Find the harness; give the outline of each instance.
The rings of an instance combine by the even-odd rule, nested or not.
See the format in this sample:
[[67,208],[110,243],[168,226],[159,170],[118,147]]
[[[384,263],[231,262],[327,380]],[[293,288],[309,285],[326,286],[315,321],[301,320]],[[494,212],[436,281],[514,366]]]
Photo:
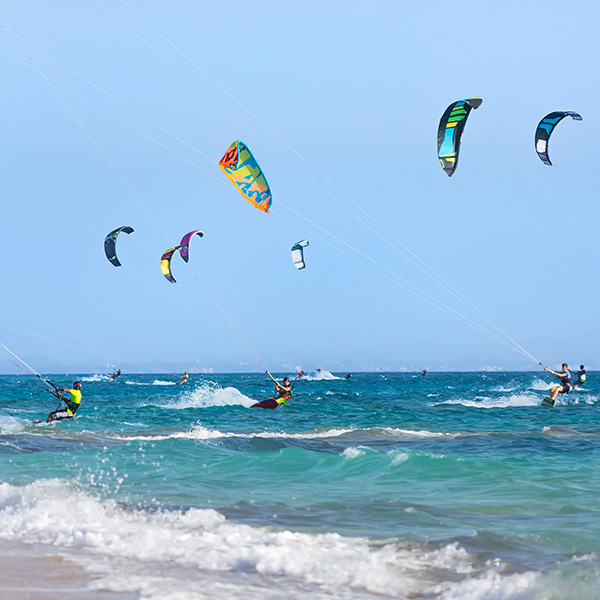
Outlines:
[[289,392],[287,388],[279,392],[278,399],[280,398],[284,398],[286,400],[278,403],[283,404],[285,404],[291,397],[293,389],[293,387],[290,383],[290,385],[286,387],[289,388]]

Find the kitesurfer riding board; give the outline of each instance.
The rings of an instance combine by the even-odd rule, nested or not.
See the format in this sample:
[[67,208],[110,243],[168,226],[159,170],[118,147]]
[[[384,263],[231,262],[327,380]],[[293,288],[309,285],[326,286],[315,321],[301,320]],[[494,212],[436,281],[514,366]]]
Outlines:
[[251,407],[257,407],[267,409],[276,409],[281,405],[287,403],[292,394],[293,388],[288,377],[285,377],[281,384],[275,381],[275,391],[278,396],[270,398],[251,405]]
[[560,381],[560,385],[551,388],[549,396],[542,401],[542,406],[554,406],[556,398],[559,394],[568,394],[571,389],[571,378],[567,363],[562,363],[562,372],[556,372],[547,367],[544,368],[547,371],[558,377]]
[[[64,388],[57,388],[57,394],[61,401],[67,405],[66,409],[60,410],[58,409],[48,415],[46,423],[64,419],[71,419],[75,417],[80,404],[82,395],[81,392],[81,382],[75,381],[72,389]],[[71,395],[68,399],[61,395],[60,392],[67,392]]]

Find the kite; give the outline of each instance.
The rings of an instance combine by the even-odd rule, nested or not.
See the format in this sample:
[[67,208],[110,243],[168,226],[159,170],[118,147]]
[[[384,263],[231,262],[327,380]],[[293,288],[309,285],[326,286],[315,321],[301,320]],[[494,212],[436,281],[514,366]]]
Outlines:
[[219,166],[232,183],[237,187],[241,194],[257,208],[265,212],[269,211],[272,201],[271,190],[264,174],[249,148],[241,141],[237,140],[232,143],[220,161]]
[[464,128],[471,109],[477,109],[484,101],[480,98],[469,98],[452,103],[445,111],[440,120],[438,131],[438,156],[441,163],[442,167],[448,176],[452,176],[457,166],[461,140]]
[[304,259],[303,248],[309,245],[309,242],[306,240],[302,240],[292,246],[291,251],[293,261],[298,270],[305,268],[306,265]]
[[161,270],[166,279],[172,283],[176,283],[176,281],[172,275],[170,267],[171,259],[174,252],[181,248],[181,246],[176,246],[166,251],[161,257]]
[[186,234],[182,239],[179,248],[180,254],[182,259],[187,263],[189,259],[189,247],[192,237],[197,234],[199,237],[203,237],[203,232],[199,230],[195,230]]
[[108,260],[116,267],[122,266],[117,257],[116,252],[116,239],[120,232],[125,232],[126,234],[130,234],[135,231],[132,227],[128,226],[123,226],[116,229],[111,232],[105,237],[104,244],[105,253]]
[[548,153],[548,145],[550,136],[560,121],[567,116],[571,117],[575,120],[583,120],[581,116],[577,113],[572,111],[556,111],[548,114],[541,120],[537,127],[535,134],[535,146],[537,154],[544,164],[552,166]]

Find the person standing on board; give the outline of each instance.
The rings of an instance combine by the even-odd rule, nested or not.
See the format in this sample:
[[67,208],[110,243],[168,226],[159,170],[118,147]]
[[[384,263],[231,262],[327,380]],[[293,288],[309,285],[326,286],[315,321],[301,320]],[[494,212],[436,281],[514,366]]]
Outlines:
[[580,370],[576,372],[569,370],[570,373],[577,376],[578,377],[577,381],[575,381],[573,385],[573,389],[577,389],[575,388],[580,387],[586,382],[586,371],[584,365],[580,365]]
[[186,371],[182,377],[181,375],[181,379],[178,383],[178,384],[182,384],[188,381],[189,379],[189,375],[187,371]]
[[550,389],[549,397],[553,403],[558,395],[559,394],[567,394],[571,389],[571,378],[567,363],[563,363],[561,372],[552,371],[549,367],[545,367],[545,371],[546,370],[559,378],[561,384]]
[[[75,381],[73,385],[73,389],[61,388],[56,388],[61,400],[67,405],[66,409],[59,410],[49,413],[46,423],[64,419],[70,419],[75,417],[81,401],[82,396],[81,389],[81,382]],[[71,398],[67,399],[59,394],[61,392],[68,392]]]

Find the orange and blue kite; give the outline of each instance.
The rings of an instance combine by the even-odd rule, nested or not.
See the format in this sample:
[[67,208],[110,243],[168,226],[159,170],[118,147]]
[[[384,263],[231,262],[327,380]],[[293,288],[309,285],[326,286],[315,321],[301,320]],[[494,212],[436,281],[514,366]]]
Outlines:
[[238,140],[232,143],[218,164],[228,178],[237,188],[243,196],[257,208],[265,212],[269,212],[272,202],[272,197],[270,188],[265,176],[249,148],[242,141]]

